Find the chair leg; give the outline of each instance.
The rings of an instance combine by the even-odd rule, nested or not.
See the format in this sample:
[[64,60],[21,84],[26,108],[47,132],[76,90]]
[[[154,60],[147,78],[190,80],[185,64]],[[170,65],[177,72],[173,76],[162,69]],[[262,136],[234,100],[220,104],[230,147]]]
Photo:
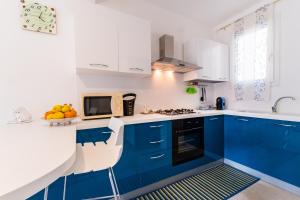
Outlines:
[[116,195],[116,190],[114,185],[114,181],[112,175],[111,168],[108,168],[109,174],[109,176],[111,187],[113,191],[114,198],[116,199],[117,193]]
[[67,176],[64,177],[64,182],[63,195],[63,200],[65,200],[66,196],[66,192],[67,180]]
[[114,183],[116,190],[117,195],[117,199],[120,199],[120,195],[117,182],[115,176],[114,172],[112,167],[109,169],[111,169],[112,175],[114,182]]
[[44,193],[44,200],[47,200],[48,198],[48,187],[46,187]]

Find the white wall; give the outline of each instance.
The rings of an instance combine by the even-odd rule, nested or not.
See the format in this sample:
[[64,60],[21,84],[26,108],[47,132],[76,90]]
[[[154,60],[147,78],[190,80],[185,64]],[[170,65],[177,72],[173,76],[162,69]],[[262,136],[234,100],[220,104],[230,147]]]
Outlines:
[[[227,100],[230,109],[244,109],[270,111],[275,100],[279,97],[289,95],[297,97],[297,101],[293,101],[287,100],[281,103],[279,108],[279,112],[284,113],[300,114],[300,103],[299,80],[300,68],[299,64],[300,40],[300,26],[297,21],[300,17],[300,0],[283,0],[276,4],[275,10],[276,30],[276,38],[275,43],[276,47],[276,51],[275,55],[276,59],[276,68],[278,67],[276,74],[278,75],[278,82],[271,88],[271,100],[268,102],[239,102],[235,100],[233,91],[230,83],[224,84],[219,84],[215,85],[215,96],[225,96]],[[220,32],[215,34],[215,38],[223,42],[227,41],[228,42],[230,38],[228,32]]]
[[[116,77],[110,76],[100,75],[80,75],[78,78],[78,88],[81,93],[90,92],[120,91],[124,93],[132,92],[137,94],[136,106],[135,113],[143,111],[145,105],[153,109],[184,108],[199,108],[199,93],[194,95],[189,95],[185,93],[186,86],[183,82],[182,75],[166,72],[154,72],[152,76],[153,77],[145,78]],[[213,99],[213,92],[208,93],[208,99]],[[214,89],[210,86],[208,90]]]
[[[110,90],[132,91],[138,93],[138,99],[137,103],[140,105],[146,104],[157,107],[176,106],[181,107],[194,107],[198,104],[199,95],[190,96],[184,93],[185,86],[180,75],[175,76],[177,81],[171,80],[159,80],[155,78],[150,78],[142,80],[137,78],[118,78],[111,76],[100,77],[94,76],[77,76],[75,72],[75,65],[73,21],[73,6],[81,6],[76,4],[71,0],[40,0],[40,2],[53,6],[57,9],[58,32],[57,35],[50,35],[22,30],[19,23],[20,9],[20,5],[19,1],[6,1],[0,5],[1,30],[0,35],[0,89],[1,93],[0,108],[0,123],[8,120],[13,109],[19,106],[24,106],[29,109],[35,118],[40,118],[53,104],[62,103],[74,103],[78,109],[79,96],[82,92]],[[105,5],[150,20],[152,27],[152,59],[155,60],[158,56],[158,38],[163,34],[171,34],[175,36],[176,47],[175,56],[181,59],[182,53],[182,42],[189,38],[197,36],[207,36],[209,32],[207,28],[203,27],[195,22],[181,16],[151,5],[141,0],[115,0],[105,2]],[[79,0],[83,3],[91,0]]]
[[56,8],[58,12],[58,35],[51,35],[21,30],[20,19],[20,1],[6,1],[1,3],[0,8],[1,27],[0,30],[0,89],[1,93],[0,104],[0,122],[6,122],[8,119],[13,108],[20,106],[24,106],[32,112],[35,118],[41,117],[46,110],[54,104],[61,103],[71,103],[76,101],[76,80],[74,66],[73,23],[72,16],[67,5],[68,1],[52,0],[42,0],[46,3]]

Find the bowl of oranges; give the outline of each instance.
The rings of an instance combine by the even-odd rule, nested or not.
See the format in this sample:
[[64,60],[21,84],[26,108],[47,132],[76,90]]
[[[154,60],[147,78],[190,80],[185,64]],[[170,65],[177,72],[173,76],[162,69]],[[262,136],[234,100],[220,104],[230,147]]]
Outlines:
[[71,124],[73,120],[77,117],[77,114],[76,110],[72,107],[72,104],[66,104],[62,105],[57,105],[53,106],[51,110],[46,112],[44,115],[43,119],[49,122],[50,126],[57,125],[66,125]]

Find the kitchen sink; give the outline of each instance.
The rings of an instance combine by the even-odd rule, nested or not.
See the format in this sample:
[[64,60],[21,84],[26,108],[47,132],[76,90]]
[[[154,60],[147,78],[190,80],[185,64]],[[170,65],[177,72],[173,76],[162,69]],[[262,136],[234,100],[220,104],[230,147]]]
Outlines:
[[264,111],[250,110],[235,110],[238,112],[252,113],[259,114],[271,114],[276,115],[279,113],[274,113],[271,111]]

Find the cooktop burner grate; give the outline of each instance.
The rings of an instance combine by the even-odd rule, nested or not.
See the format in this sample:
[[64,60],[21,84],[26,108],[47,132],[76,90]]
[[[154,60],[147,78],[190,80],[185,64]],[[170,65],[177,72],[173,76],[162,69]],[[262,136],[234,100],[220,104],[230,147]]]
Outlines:
[[177,115],[188,114],[197,113],[192,109],[168,109],[164,110],[159,110],[155,112],[161,114],[166,115]]

